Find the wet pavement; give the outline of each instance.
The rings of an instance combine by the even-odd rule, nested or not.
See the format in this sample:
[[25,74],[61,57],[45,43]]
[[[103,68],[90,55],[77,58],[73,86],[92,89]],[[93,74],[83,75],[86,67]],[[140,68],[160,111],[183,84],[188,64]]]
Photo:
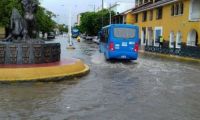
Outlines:
[[71,57],[79,58],[84,61],[90,66],[91,72],[85,77],[62,81],[57,83],[52,82],[46,83],[39,82],[33,83],[0,84],[0,119],[4,120],[8,119],[25,120],[104,120],[200,120],[200,63],[188,62],[179,61],[146,54],[140,54],[138,61],[105,61],[104,56],[99,53],[97,45],[90,41],[83,41],[80,43],[75,43],[76,50],[67,50],[66,47],[67,39],[60,37],[55,41],[62,42],[62,58]]

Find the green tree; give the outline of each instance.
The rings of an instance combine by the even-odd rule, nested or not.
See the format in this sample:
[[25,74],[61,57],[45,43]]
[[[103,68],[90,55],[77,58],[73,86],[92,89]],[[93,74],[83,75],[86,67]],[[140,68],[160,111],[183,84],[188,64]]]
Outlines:
[[47,32],[49,32],[53,31],[56,26],[56,23],[53,19],[52,21],[52,17],[53,13],[48,11],[46,11],[46,9],[42,7],[38,7],[38,9],[36,15],[36,21],[38,30],[44,33]]
[[[2,27],[9,28],[10,24],[10,19],[12,11],[13,7],[14,8],[18,9],[22,16],[23,16],[23,10],[21,2],[21,0],[0,0],[0,26]],[[55,29],[56,23],[52,18],[55,17],[55,14],[50,11],[47,10],[39,5],[37,10],[36,17],[36,23],[38,30],[38,31],[47,32],[53,31],[54,27]],[[39,3],[39,0],[37,0],[35,1]]]
[[[103,18],[103,26],[105,26],[109,24],[110,13],[109,10],[105,9],[104,10],[97,12],[86,12],[81,14],[81,25],[79,26],[78,27],[81,32],[84,33],[86,32],[88,35],[97,35],[98,33],[98,31],[100,31],[102,27],[102,16]],[[114,15],[114,12],[111,12],[112,16]]]
[[20,2],[22,1],[20,0],[0,0],[0,4],[1,2],[0,7],[0,26],[7,27],[9,27],[10,22],[10,18],[12,11],[13,8],[17,8],[21,14],[22,12],[22,7]]
[[58,28],[61,33],[66,32],[67,34],[68,30],[68,26],[64,24],[58,24],[58,26],[57,24]]

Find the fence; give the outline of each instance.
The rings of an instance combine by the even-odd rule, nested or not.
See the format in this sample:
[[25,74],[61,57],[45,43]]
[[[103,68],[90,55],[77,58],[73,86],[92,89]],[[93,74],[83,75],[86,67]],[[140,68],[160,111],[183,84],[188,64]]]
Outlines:
[[157,53],[173,55],[181,56],[186,57],[190,57],[200,59],[200,47],[186,46],[181,47],[180,49],[176,48],[161,47],[149,46],[145,46],[145,51]]

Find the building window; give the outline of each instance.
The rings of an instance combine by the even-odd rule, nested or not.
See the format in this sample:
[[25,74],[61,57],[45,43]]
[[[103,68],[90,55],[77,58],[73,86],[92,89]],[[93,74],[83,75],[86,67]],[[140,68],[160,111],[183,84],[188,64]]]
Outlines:
[[146,11],[144,12],[143,13],[143,17],[142,21],[145,22],[147,19],[147,11]]
[[171,8],[171,16],[182,15],[184,10],[184,6],[182,2],[178,2],[178,3],[173,4]]
[[178,13],[179,9],[179,5],[177,4],[175,4],[174,11],[175,11],[174,14],[176,15],[180,14]]
[[143,2],[143,0],[139,0],[139,4],[140,6]]
[[180,32],[178,32],[176,36],[176,48],[181,48],[182,38],[182,33]]
[[175,6],[173,5],[172,4],[171,11],[171,16],[174,16],[174,10]]
[[135,14],[135,21],[137,24],[138,20],[138,14]]
[[175,48],[175,36],[173,31],[170,32],[170,36],[169,47],[171,48]]
[[163,11],[161,6],[160,8],[157,8],[157,12],[156,19],[162,19],[163,12],[162,14]]
[[155,2],[161,1],[159,0],[155,0]]
[[163,28],[161,27],[155,27],[154,34],[154,46],[159,46],[159,39],[162,35],[163,37]]
[[140,5],[139,4],[139,1],[137,0],[135,0],[136,6]]
[[148,3],[148,0],[144,0],[144,3]]
[[199,13],[200,9],[200,0],[190,0],[190,9],[189,16],[189,20],[194,21],[199,21],[200,19],[200,11]]
[[153,10],[151,10],[150,13],[149,20],[152,21],[153,19]]
[[189,32],[188,36],[187,45],[190,46],[197,46],[198,42],[198,34],[196,30],[194,29],[193,29]]
[[183,14],[184,10],[184,5],[181,1],[179,4],[179,14]]

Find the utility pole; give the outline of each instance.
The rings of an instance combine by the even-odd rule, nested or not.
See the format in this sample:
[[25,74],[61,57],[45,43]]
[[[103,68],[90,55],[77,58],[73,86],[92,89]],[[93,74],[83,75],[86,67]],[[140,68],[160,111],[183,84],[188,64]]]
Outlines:
[[103,18],[104,20],[103,15],[104,4],[104,0],[102,0],[102,28],[103,26],[103,22],[104,24]]
[[75,49],[74,44],[73,46],[72,35],[72,29],[71,31],[72,27],[72,19],[71,6],[69,8],[69,14],[68,18],[69,16],[68,20],[69,19],[68,23],[69,21],[68,26],[68,32],[69,46],[68,44],[67,49]]
[[112,24],[112,20],[111,9],[111,3],[110,5],[109,11],[110,15],[110,26]]
[[68,26],[68,33],[69,37],[68,35],[69,39],[69,46],[72,46],[72,41],[71,36],[72,38],[71,33],[71,18],[72,20],[71,15],[72,17],[71,12],[71,6],[69,9],[69,17],[68,15],[69,19],[68,23],[69,21]]
[[102,11],[104,8],[104,0],[102,0]]

